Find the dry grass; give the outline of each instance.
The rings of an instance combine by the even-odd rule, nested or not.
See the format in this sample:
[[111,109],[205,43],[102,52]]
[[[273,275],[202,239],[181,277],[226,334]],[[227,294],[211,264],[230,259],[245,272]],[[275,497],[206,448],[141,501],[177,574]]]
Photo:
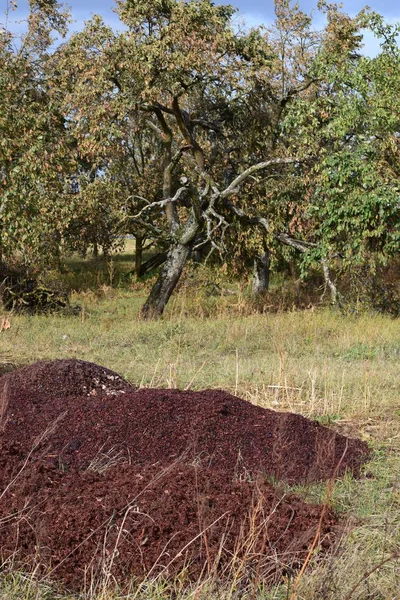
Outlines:
[[139,319],[138,310],[143,298],[142,294],[103,289],[103,297],[84,294],[85,311],[84,318],[59,316],[11,316],[9,329],[0,333],[2,352],[15,362],[30,362],[40,359],[75,357],[96,362],[114,369],[138,385],[198,389],[210,387],[224,388],[260,405],[295,411],[314,416],[330,416],[335,419],[359,418],[366,419],[384,415],[386,410],[400,409],[399,393],[400,322],[380,315],[344,316],[328,310],[241,316],[222,313],[211,319],[184,316],[177,299],[164,319],[158,322],[144,322]]

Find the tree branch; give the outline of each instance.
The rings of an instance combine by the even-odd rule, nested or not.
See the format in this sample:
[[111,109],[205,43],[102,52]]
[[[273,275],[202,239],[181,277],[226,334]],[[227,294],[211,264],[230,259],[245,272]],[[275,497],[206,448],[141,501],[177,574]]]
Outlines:
[[157,110],[161,111],[168,114],[173,115],[174,111],[170,108],[158,102],[156,102],[152,104],[141,104],[140,109],[146,112],[154,112]]
[[172,198],[168,198],[150,203],[144,207],[135,215],[126,218],[137,219],[146,211],[150,210],[156,207],[160,208],[164,207],[170,203],[174,203],[178,201],[184,192],[187,191],[187,187],[186,186],[180,187]]
[[304,253],[311,248],[317,247],[318,246],[314,243],[294,238],[283,232],[275,234],[275,238],[282,243],[286,245],[294,248],[300,252]]
[[285,107],[288,102],[295,96],[301,92],[306,90],[307,89],[314,83],[318,82],[318,79],[311,79],[306,81],[302,84],[296,88],[292,88],[288,91],[286,95],[282,97],[280,101],[280,105],[282,108]]
[[274,166],[285,164],[291,164],[300,162],[297,158],[292,157],[286,158],[279,158],[273,159],[266,161],[261,162],[251,166],[235,178],[224,191],[220,193],[221,198],[226,198],[230,195],[235,193],[240,185],[250,176],[254,173],[269,167]]
[[[236,216],[250,225],[257,225],[263,228],[266,233],[270,233],[270,229],[269,224],[266,218],[261,216],[250,216],[242,209],[238,207],[232,202],[228,200],[225,200],[225,206],[231,210]],[[298,240],[283,232],[278,232],[274,236],[277,240],[286,245],[294,248],[300,252],[303,253],[311,248],[316,247],[316,244],[302,240]]]
[[[163,230],[139,218],[131,217],[132,216],[127,216],[121,221],[126,220],[131,220],[145,229],[151,232],[152,232],[156,239],[160,237],[163,233]],[[143,248],[144,251],[147,248]]]

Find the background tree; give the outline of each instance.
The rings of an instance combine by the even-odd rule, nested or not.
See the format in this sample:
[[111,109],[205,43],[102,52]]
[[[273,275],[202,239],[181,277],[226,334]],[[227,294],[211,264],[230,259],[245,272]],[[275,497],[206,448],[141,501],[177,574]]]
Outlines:
[[[310,234],[315,245],[304,257],[306,266],[316,260],[323,259],[337,264],[339,257],[342,268],[351,269],[358,265],[386,261],[398,252],[400,239],[398,229],[400,218],[399,187],[399,121],[400,107],[399,50],[396,40],[398,27],[385,25],[377,14],[363,14],[362,19],[384,40],[380,54],[372,59],[356,53],[359,33],[351,19],[330,8],[328,15],[327,38],[323,56],[319,57],[315,67],[316,76],[326,83],[315,99],[315,111],[311,113],[306,99],[298,98],[293,102],[284,127],[292,128],[296,124],[299,128],[302,140],[307,140],[310,148],[319,148],[318,157],[310,173],[305,214],[312,226]],[[348,60],[340,60],[343,46],[336,47],[335,38],[340,40],[344,35],[348,40]]]
[[68,217],[68,186],[63,172],[69,169],[74,157],[65,135],[63,117],[60,111],[58,90],[54,87],[48,67],[51,32],[55,26],[60,33],[65,33],[66,15],[52,11],[50,15],[36,7],[29,18],[28,31],[19,46],[14,47],[12,35],[6,30],[0,31],[0,100],[2,108],[0,112],[0,218],[0,251],[4,262],[17,255],[26,265],[32,264],[41,265],[58,254],[59,237],[55,234]]

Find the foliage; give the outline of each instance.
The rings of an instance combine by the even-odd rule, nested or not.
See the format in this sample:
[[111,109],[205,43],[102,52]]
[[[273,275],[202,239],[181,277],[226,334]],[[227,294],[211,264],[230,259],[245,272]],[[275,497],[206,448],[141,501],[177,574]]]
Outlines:
[[[400,215],[399,192],[399,99],[400,81],[399,77],[400,53],[398,47],[392,43],[398,29],[394,27],[386,27],[387,38],[378,57],[368,58],[356,54],[339,68],[336,57],[332,64],[317,62],[316,69],[317,76],[328,74],[330,81],[325,93],[317,99],[315,113],[310,115],[309,106],[299,98],[293,105],[286,126],[290,127],[297,122],[301,127],[301,132],[312,146],[319,147],[318,159],[312,170],[307,193],[309,202],[305,214],[313,222],[312,236],[317,245],[314,251],[308,253],[306,264],[322,257],[341,258],[345,267],[351,268],[358,264],[385,262],[398,252],[400,240],[398,226]],[[364,16],[367,23],[374,24],[378,16],[373,14]],[[378,34],[379,29],[372,27]]]
[[[66,17],[56,2],[32,2],[28,35],[17,51],[8,32],[1,33],[0,97],[5,109],[0,118],[6,135],[1,143],[1,247],[4,257],[19,254],[28,262],[58,258],[64,250],[83,252],[101,246],[107,255],[126,233],[135,235],[139,254],[150,245],[167,252],[166,262],[144,308],[144,316],[161,315],[191,254],[204,261],[213,251],[223,266],[241,275],[260,254],[270,252],[272,268],[284,259],[298,262],[304,271],[323,262],[325,276],[329,279],[329,266],[340,261],[346,270],[358,265],[384,263],[399,250],[399,143],[400,53],[395,39],[399,28],[386,24],[380,16],[365,10],[350,18],[336,6],[320,1],[319,9],[326,14],[327,26],[315,32],[311,18],[287,0],[275,0],[276,18],[272,26],[239,31],[232,27],[233,8],[203,0],[118,0],[118,14],[126,30],[116,33],[96,15],[83,29],[50,53],[51,31],[65,32]],[[383,39],[381,52],[374,59],[361,56],[362,31],[369,28]]]
[[2,132],[0,143],[0,251],[4,259],[17,255],[27,264],[46,262],[57,253],[57,231],[68,216],[68,192],[63,174],[63,169],[68,169],[74,158],[64,137],[63,118],[59,111],[58,92],[54,87],[47,71],[48,49],[51,42],[51,30],[55,25],[63,33],[66,17],[62,15],[48,14],[36,7],[30,16],[28,33],[16,50],[11,35],[6,30],[0,31],[0,98],[2,109],[0,115],[0,128]]

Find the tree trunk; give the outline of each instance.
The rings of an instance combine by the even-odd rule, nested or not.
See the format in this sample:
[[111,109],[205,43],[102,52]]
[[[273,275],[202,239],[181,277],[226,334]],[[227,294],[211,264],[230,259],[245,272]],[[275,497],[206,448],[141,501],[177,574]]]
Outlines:
[[158,279],[151,290],[150,294],[141,311],[142,317],[146,319],[160,317],[179,280],[186,262],[190,255],[197,235],[201,226],[195,214],[193,210],[185,225],[182,228],[178,239],[171,246],[168,252],[166,260],[160,272]]
[[155,255],[143,263],[141,265],[139,276],[142,277],[153,270],[162,265],[166,261],[168,256],[168,252],[160,252]]
[[143,252],[143,236],[137,235],[135,237],[135,267],[136,279],[140,279],[141,273],[142,262]]
[[270,253],[267,248],[264,253],[261,254],[254,259],[253,282],[252,291],[254,295],[260,295],[265,294],[268,290],[269,286],[270,270]]
[[95,260],[97,260],[99,255],[98,244],[96,240],[93,240],[93,256]]
[[328,286],[330,291],[331,297],[331,304],[334,305],[337,303],[338,295],[337,289],[335,285],[331,279],[327,260],[326,259],[322,259],[321,264],[322,262],[322,266],[325,282],[325,290]]
[[142,317],[146,319],[160,317],[179,280],[191,250],[191,245],[179,243],[172,247],[168,253],[167,259],[161,271],[157,280],[152,289],[148,298],[141,311]]

